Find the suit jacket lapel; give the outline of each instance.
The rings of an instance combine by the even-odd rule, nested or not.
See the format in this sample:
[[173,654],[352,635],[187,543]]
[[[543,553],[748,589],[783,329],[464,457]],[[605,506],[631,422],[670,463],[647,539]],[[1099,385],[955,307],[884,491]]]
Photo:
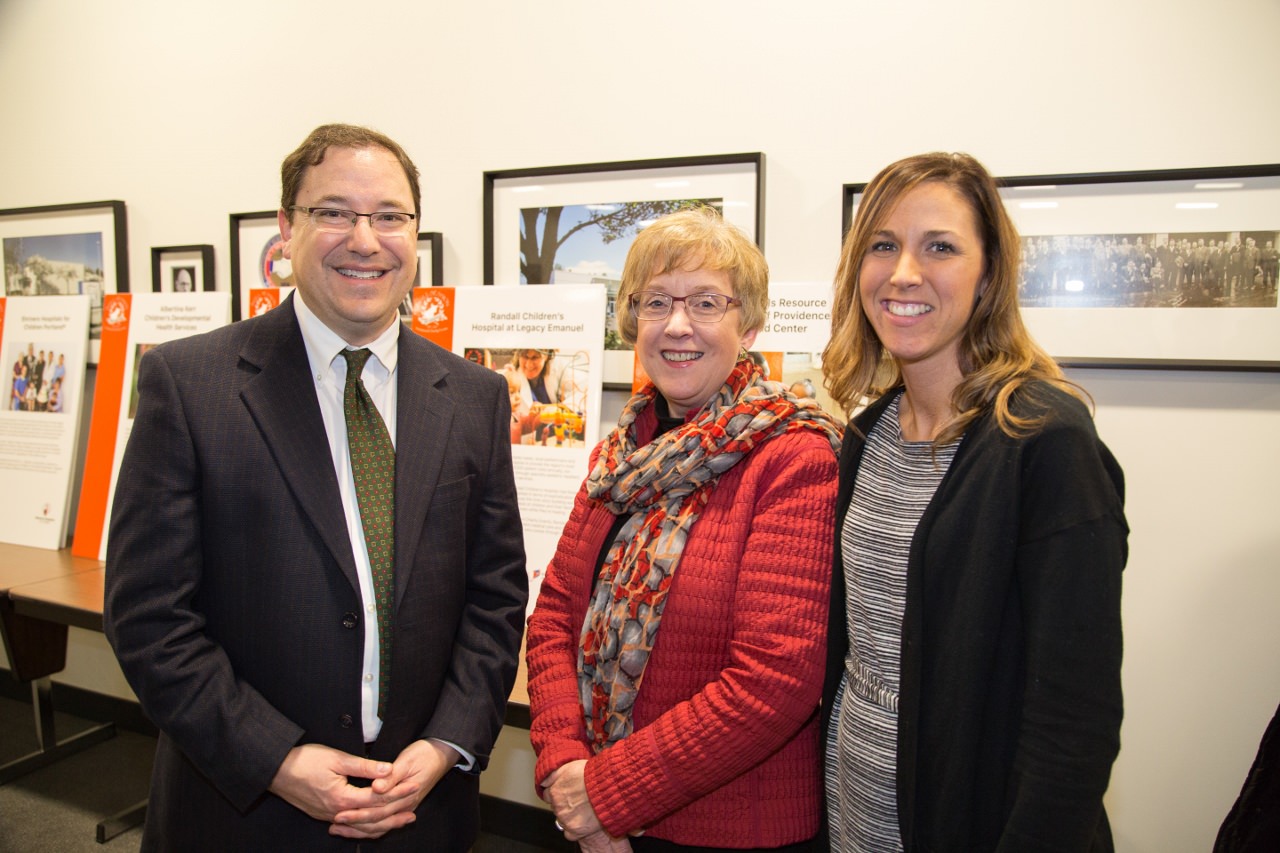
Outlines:
[[398,606],[405,592],[425,521],[445,457],[454,411],[453,401],[439,389],[448,373],[448,367],[431,344],[419,337],[406,326],[402,326],[399,340],[397,400],[396,475],[395,599]]
[[288,487],[355,590],[359,590],[355,564],[339,490],[303,338],[296,319],[291,297],[263,317],[241,350],[241,360],[260,371],[246,382],[240,396],[260,429]]

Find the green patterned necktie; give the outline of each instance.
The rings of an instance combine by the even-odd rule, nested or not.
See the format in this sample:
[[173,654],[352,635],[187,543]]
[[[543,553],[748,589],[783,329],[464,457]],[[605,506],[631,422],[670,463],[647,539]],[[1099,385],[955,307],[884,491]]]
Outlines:
[[395,450],[386,426],[360,378],[371,353],[369,349],[343,350],[341,355],[348,361],[343,404],[348,436],[349,451],[359,509],[373,580],[379,636],[379,686],[378,717],[383,718],[389,692],[392,636],[391,616],[392,608],[394,540]]

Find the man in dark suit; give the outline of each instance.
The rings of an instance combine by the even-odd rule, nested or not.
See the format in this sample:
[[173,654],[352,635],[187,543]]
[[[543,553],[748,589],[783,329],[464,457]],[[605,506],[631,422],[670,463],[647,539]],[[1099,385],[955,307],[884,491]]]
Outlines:
[[[486,764],[514,678],[528,588],[510,459],[509,398],[502,378],[418,338],[398,321],[397,307],[414,281],[420,199],[417,170],[397,143],[364,127],[318,127],[284,163],[280,229],[298,290],[266,315],[154,349],[141,361],[139,408],[116,487],[107,558],[105,629],[143,709],[161,730],[143,846],[147,850],[467,850],[478,831],[478,774]],[[393,542],[361,515],[371,504],[348,450],[347,355],[353,349],[371,352],[359,375],[388,443],[382,470],[394,473]]]
[[38,356],[34,361],[30,369],[28,377],[30,382],[38,392],[42,386],[46,362],[45,350],[41,350]]

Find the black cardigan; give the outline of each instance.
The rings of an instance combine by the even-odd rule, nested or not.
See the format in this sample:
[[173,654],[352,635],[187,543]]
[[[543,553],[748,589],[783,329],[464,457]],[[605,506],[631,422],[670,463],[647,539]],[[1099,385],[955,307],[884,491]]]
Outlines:
[[[1085,405],[1048,384],[1036,383],[1018,395],[1012,409],[1020,415],[1046,414],[1045,423],[1031,436],[1014,439],[1001,432],[990,413],[970,425],[952,464],[917,526],[910,550],[902,638],[897,773],[899,819],[905,851],[1109,850],[1113,846],[1102,802],[1117,749],[1122,716],[1120,596],[1128,529],[1123,512],[1123,473],[1097,434]],[[846,433],[841,460],[823,728],[824,746],[833,702],[848,650],[844,571],[839,540],[864,446],[864,439],[895,395],[887,394],[862,413]]]

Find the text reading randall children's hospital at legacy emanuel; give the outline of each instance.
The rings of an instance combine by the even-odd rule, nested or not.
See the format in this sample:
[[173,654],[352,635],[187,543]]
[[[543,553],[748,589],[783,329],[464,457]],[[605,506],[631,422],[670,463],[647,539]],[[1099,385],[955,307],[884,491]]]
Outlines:
[[563,313],[556,312],[514,311],[512,312],[490,312],[488,322],[472,323],[472,332],[483,332],[556,333],[580,333],[585,329],[585,323],[568,324]]

